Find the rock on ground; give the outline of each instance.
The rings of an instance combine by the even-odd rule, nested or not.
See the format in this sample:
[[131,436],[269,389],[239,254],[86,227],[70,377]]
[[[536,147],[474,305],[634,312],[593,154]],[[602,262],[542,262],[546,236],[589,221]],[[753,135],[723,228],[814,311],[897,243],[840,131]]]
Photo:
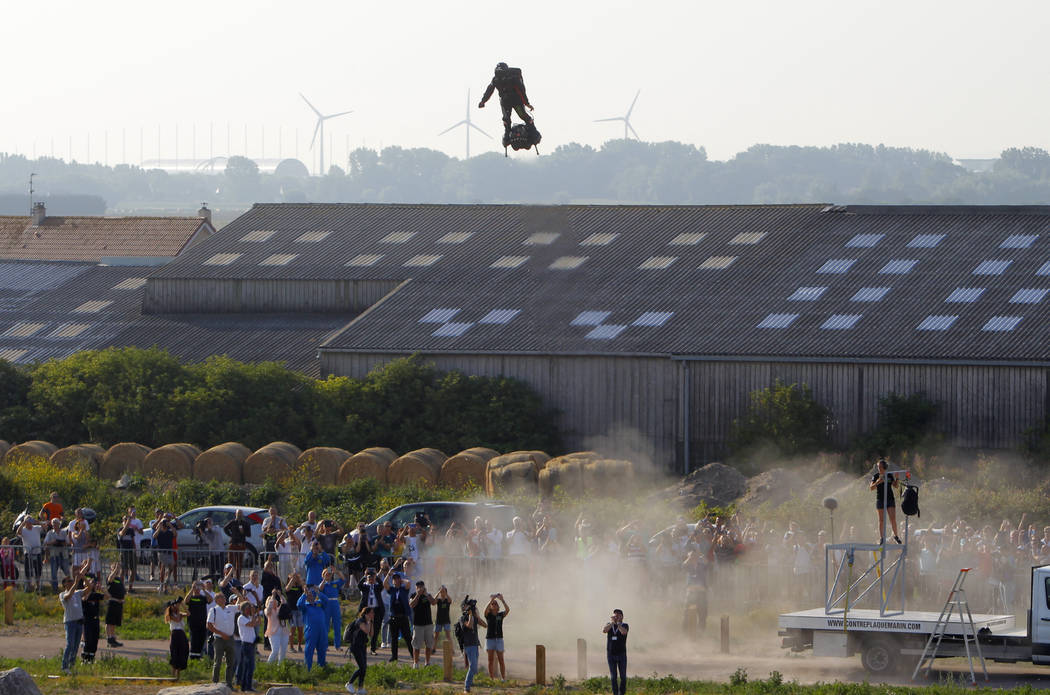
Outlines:
[[40,691],[32,679],[27,672],[20,668],[16,668],[0,672],[0,695],[41,695]]
[[199,684],[171,687],[165,688],[159,691],[157,695],[231,695],[232,691],[226,687],[225,683],[204,683]]
[[266,695],[303,695],[302,691],[297,687],[293,686],[276,686],[270,688],[266,691]]
[[671,502],[683,510],[693,509],[702,502],[710,506],[726,506],[741,496],[747,491],[747,479],[736,469],[720,463],[712,463],[694,471],[674,485],[658,493],[656,497],[665,502]]

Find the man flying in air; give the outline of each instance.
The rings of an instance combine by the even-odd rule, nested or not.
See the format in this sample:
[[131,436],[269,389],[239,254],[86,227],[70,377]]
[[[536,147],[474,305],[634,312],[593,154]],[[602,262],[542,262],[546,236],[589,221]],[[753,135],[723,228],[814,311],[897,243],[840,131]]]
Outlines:
[[533,126],[533,118],[525,111],[526,106],[530,111],[534,109],[528,100],[520,68],[511,68],[505,62],[501,62],[496,65],[493,79],[487,87],[478,108],[483,108],[494,92],[498,90],[503,117],[504,131],[503,143],[505,148],[511,140],[511,113],[513,109],[528,126]]

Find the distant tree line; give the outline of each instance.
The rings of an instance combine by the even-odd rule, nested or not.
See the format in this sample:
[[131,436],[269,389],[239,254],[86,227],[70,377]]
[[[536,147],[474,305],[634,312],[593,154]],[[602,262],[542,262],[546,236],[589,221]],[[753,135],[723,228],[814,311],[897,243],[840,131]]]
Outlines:
[[154,446],[183,441],[205,448],[235,440],[253,449],[275,440],[286,440],[303,448],[320,445],[345,448],[353,452],[372,446],[387,446],[401,453],[421,447],[436,447],[450,454],[479,445],[502,451],[534,449],[556,452],[560,446],[556,415],[526,383],[507,378],[467,376],[457,372],[442,373],[417,358],[400,358],[360,379],[333,376],[318,381],[271,362],[245,363],[217,356],[202,363],[186,365],[160,349],[114,348],[77,353],[67,358],[23,367],[0,361],[0,437],[14,442],[40,438],[60,446],[91,441],[107,446],[126,440]]
[[300,177],[261,173],[253,161],[231,156],[222,175],[174,174],[124,165],[109,167],[43,158],[32,162],[21,156],[0,155],[0,191],[24,195],[29,173],[35,172],[40,190],[100,197],[112,208],[195,206],[202,200],[229,207],[260,202],[309,202],[558,203],[741,204],[819,202],[885,204],[1041,204],[1050,200],[1050,153],[1033,147],[1005,149],[990,172],[975,173],[955,164],[948,155],[924,150],[855,144],[814,147],[756,145],[724,162],[710,162],[704,148],[671,141],[656,143],[612,139],[599,148],[569,143],[539,157],[487,153],[464,161],[431,149],[390,146],[379,151],[364,148],[353,151],[343,166],[332,166],[323,177]]

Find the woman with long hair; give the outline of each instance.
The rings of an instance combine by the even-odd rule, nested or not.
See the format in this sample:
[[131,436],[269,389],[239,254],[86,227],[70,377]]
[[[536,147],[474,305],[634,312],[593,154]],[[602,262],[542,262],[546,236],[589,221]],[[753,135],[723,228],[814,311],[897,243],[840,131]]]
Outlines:
[[[496,679],[496,666],[498,662],[499,676],[501,681],[506,679],[506,669],[504,659],[504,646],[503,621],[509,615],[510,609],[502,594],[498,593],[492,595],[484,613],[486,625],[486,648],[488,660],[488,672],[490,678]],[[499,609],[502,602],[502,610]]]
[[[372,607],[366,606],[360,610],[355,622],[357,626],[356,630],[352,630],[352,639],[349,649],[357,665],[356,670],[345,685],[346,690],[351,693],[365,694],[364,683],[367,667],[367,660],[366,651],[375,627],[373,623],[374,612]],[[357,680],[357,686],[353,685]]]
[[[267,661],[271,663],[281,663],[286,657],[289,639],[289,628],[287,622],[280,619],[281,608],[285,600],[280,591],[276,588],[266,600],[265,609],[266,624],[265,635],[269,640],[271,651]],[[293,606],[292,611],[299,612]]]
[[166,603],[164,621],[168,624],[170,632],[169,655],[169,663],[172,668],[174,678],[178,681],[181,671],[187,668],[189,652],[189,644],[185,631],[184,620],[189,614],[182,610],[182,597]]

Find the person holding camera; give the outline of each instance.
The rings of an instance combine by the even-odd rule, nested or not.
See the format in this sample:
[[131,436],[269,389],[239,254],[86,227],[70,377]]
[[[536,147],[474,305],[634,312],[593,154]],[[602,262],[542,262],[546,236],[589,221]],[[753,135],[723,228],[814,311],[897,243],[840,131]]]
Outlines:
[[412,612],[413,636],[412,641],[413,653],[413,668],[419,668],[420,651],[424,651],[425,666],[429,666],[435,646],[433,616],[431,607],[436,601],[435,597],[428,593],[424,582],[420,580],[415,583],[416,590],[410,597],[410,605]]
[[159,584],[157,590],[159,594],[167,590],[169,584],[175,589],[175,528],[173,523],[165,516],[158,521],[153,537],[156,543],[157,563],[159,570]]
[[236,579],[240,579],[242,566],[248,538],[251,532],[250,524],[243,516],[243,511],[238,508],[235,512],[234,518],[225,524],[223,529],[230,539],[228,549],[228,562],[234,565]]
[[277,507],[271,506],[268,511],[268,516],[262,521],[261,531],[264,541],[265,552],[270,553],[275,553],[278,534],[288,530],[288,525],[285,519],[278,515]]
[[411,655],[413,654],[409,617],[411,610],[409,599],[408,583],[401,572],[395,571],[387,575],[384,584],[390,600],[390,619],[389,624],[391,656],[389,662],[396,662],[398,657],[398,640],[403,637]]
[[207,551],[209,574],[218,576],[223,565],[224,551],[224,532],[213,524],[212,517],[208,516],[196,524],[195,531],[202,545]]
[[334,637],[334,647],[339,650],[342,646],[342,619],[340,597],[341,591],[345,583],[345,575],[331,565],[322,572],[322,583],[318,587],[318,593],[325,598],[326,619],[331,625]]
[[253,687],[256,656],[255,642],[257,637],[257,627],[260,621],[259,612],[255,604],[246,598],[239,603],[240,614],[237,618],[237,629],[240,646],[238,652],[238,664],[235,675],[242,692],[255,692]]
[[[267,660],[268,663],[281,663],[286,657],[289,639],[289,629],[287,624],[292,612],[287,608],[280,590],[278,588],[272,590],[266,601],[265,608],[266,625],[265,636],[269,641],[270,647],[270,654]],[[286,618],[281,619],[282,613]]]
[[49,557],[52,590],[57,593],[58,589],[58,573],[60,569],[64,576],[69,576],[70,572],[69,565],[68,544],[68,531],[62,528],[61,518],[51,518],[50,527],[44,539],[44,545],[47,550]]
[[204,590],[204,583],[198,580],[193,582],[184,600],[187,611],[187,625],[189,629],[189,650],[188,657],[198,661],[202,656],[208,632],[207,627],[207,617],[208,609],[212,599]]
[[189,652],[189,646],[184,627],[184,620],[189,614],[183,610],[183,598],[179,597],[171,601],[167,602],[165,611],[164,620],[168,624],[170,633],[169,654],[169,663],[172,667],[174,679],[178,681],[181,671],[187,669]]
[[[452,631],[450,615],[450,610],[452,602],[447,589],[446,585],[441,585],[435,599],[436,610],[435,625],[435,643],[439,643],[443,639],[448,640],[452,640]],[[441,637],[444,632],[444,638]]]
[[351,576],[355,584],[360,582],[365,569],[372,565],[372,555],[371,546],[364,522],[358,522],[357,527],[345,535],[340,545],[340,549],[346,559],[346,572],[348,580]]
[[629,628],[628,624],[623,622],[623,611],[615,608],[609,622],[603,627],[603,632],[607,637],[607,658],[610,671],[612,691],[613,695],[624,695],[626,691],[626,673],[627,659],[626,644]]
[[325,667],[328,642],[327,637],[327,618],[325,608],[326,601],[323,596],[319,595],[314,585],[308,585],[304,593],[298,600],[298,608],[302,612],[305,625],[305,636],[304,659],[308,672],[311,668],[315,654],[319,666]]
[[[364,682],[367,670],[367,662],[366,649],[375,632],[374,611],[372,607],[366,606],[361,608],[355,621],[356,629],[351,630],[352,637],[349,649],[358,667],[344,686],[349,693],[357,695],[365,695]],[[354,685],[356,679],[358,685]]]
[[478,670],[478,655],[480,644],[478,633],[478,627],[487,627],[487,623],[477,614],[477,599],[471,599],[468,594],[461,605],[463,612],[459,622],[463,653],[468,665],[467,671],[464,683],[464,692],[469,693]]
[[84,663],[93,663],[97,649],[100,633],[100,623],[101,603],[105,596],[99,590],[99,584],[96,578],[87,575],[85,579],[85,587],[91,590],[82,596],[82,602],[84,621],[84,627],[81,658]]
[[207,628],[214,636],[214,658],[212,670],[212,683],[218,683],[224,659],[226,663],[225,681],[228,688],[232,691],[234,675],[237,667],[236,626],[237,609],[235,605],[227,605],[225,595],[220,591],[214,595],[214,603],[208,613]]
[[293,569],[285,586],[285,602],[292,610],[285,609],[285,613],[288,614],[287,623],[289,634],[289,651],[296,651],[296,645],[301,653],[304,647],[304,616],[298,608],[298,602],[305,592],[305,584],[298,569]]
[[62,659],[62,671],[67,675],[71,675],[71,670],[76,662],[76,657],[83,633],[83,608],[82,601],[91,591],[90,586],[81,586],[81,580],[86,569],[86,565],[73,567],[72,576],[63,578],[62,586],[63,590],[58,596],[63,609],[63,616],[66,639],[66,644]]
[[[509,615],[510,609],[502,594],[498,593],[490,595],[490,601],[486,607],[484,614],[486,622],[486,647],[489,677],[495,679],[497,661],[501,681],[506,680],[506,669],[504,659],[504,646],[503,621]],[[501,602],[503,610],[499,610]]]
[[42,555],[41,532],[32,516],[27,515],[18,530],[18,534],[22,540],[24,567],[26,582],[26,592],[34,589],[39,592],[42,572]]
[[370,651],[372,655],[376,655],[381,630],[377,627],[382,625],[385,612],[383,597],[383,585],[377,578],[375,568],[368,568],[365,572],[365,578],[357,585],[361,595],[359,606],[359,612],[366,608],[372,609],[370,614],[372,622],[377,628],[371,632],[371,640]]
[[106,591],[108,598],[105,620],[107,640],[107,645],[113,649],[124,645],[116,639],[116,628],[121,626],[124,610],[124,603],[127,591],[121,575],[121,569],[118,565],[114,565],[108,578]]

